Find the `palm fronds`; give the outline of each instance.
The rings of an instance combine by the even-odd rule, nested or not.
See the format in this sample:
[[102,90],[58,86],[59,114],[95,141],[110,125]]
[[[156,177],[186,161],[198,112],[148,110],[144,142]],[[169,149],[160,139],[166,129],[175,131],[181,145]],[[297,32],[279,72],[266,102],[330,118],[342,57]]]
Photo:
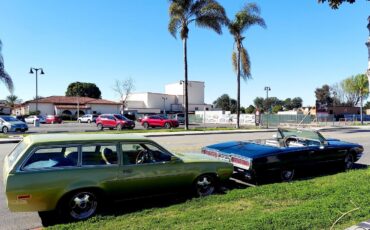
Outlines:
[[14,85],[12,80],[9,74],[5,71],[4,62],[1,52],[2,48],[2,43],[0,39],[0,80],[4,83],[11,94],[13,94],[14,89]]

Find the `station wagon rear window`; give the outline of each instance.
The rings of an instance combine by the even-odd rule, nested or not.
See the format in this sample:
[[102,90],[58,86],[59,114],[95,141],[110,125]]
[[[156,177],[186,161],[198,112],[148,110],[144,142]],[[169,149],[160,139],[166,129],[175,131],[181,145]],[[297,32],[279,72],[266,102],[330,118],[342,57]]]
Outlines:
[[37,149],[27,161],[25,165],[23,166],[23,170],[33,170],[49,168],[64,167],[73,166],[77,166],[78,158],[78,147],[51,147],[49,148],[45,148]]
[[13,150],[8,156],[8,164],[11,169],[14,165],[19,155],[26,149],[27,145],[24,141],[20,141]]

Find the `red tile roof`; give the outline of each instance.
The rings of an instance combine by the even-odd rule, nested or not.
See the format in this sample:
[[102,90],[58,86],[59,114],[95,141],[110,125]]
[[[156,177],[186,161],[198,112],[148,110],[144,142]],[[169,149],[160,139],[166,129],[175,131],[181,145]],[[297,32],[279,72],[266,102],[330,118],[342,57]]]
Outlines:
[[[83,105],[84,104],[101,104],[116,105],[120,105],[120,103],[103,99],[98,99],[87,97],[79,97],[55,96],[51,96],[49,97],[43,98],[38,100],[38,103],[44,103],[61,104],[65,105],[68,104],[77,104],[77,101],[79,101],[79,104]],[[27,101],[23,104],[28,103],[36,103],[36,100],[29,100],[31,101]]]

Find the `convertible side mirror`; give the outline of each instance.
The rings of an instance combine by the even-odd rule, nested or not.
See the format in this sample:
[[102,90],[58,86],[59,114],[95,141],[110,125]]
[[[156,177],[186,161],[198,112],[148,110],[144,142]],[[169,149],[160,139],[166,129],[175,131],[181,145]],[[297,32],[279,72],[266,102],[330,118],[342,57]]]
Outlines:
[[328,142],[327,141],[323,141],[322,143],[321,141],[320,148],[321,149],[325,149],[325,146],[329,145],[328,144]]

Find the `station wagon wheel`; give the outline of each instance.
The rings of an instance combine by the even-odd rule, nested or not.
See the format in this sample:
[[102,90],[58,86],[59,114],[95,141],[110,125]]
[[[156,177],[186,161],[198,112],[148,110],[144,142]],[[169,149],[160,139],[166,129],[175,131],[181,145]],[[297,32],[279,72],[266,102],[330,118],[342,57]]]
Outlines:
[[98,201],[97,197],[94,193],[87,191],[79,191],[70,196],[65,205],[64,210],[64,214],[68,215],[68,218],[74,220],[82,220],[87,219],[95,215],[98,207]]
[[214,177],[210,175],[202,175],[198,177],[195,182],[195,195],[198,197],[202,197],[210,195],[215,192],[216,188],[216,182]]
[[2,131],[4,134],[8,133],[8,127],[6,126],[5,125],[2,129]]
[[144,122],[143,125],[144,128],[147,129],[149,128],[149,124],[146,122]]
[[295,171],[294,169],[285,169],[281,170],[280,176],[282,181],[287,182],[288,182],[292,181],[294,177]]
[[354,158],[353,154],[349,153],[350,154],[347,154],[344,160],[344,164],[345,170],[349,170],[353,168],[354,162]]
[[171,124],[167,122],[166,122],[164,126],[166,129],[170,129],[171,128]]

